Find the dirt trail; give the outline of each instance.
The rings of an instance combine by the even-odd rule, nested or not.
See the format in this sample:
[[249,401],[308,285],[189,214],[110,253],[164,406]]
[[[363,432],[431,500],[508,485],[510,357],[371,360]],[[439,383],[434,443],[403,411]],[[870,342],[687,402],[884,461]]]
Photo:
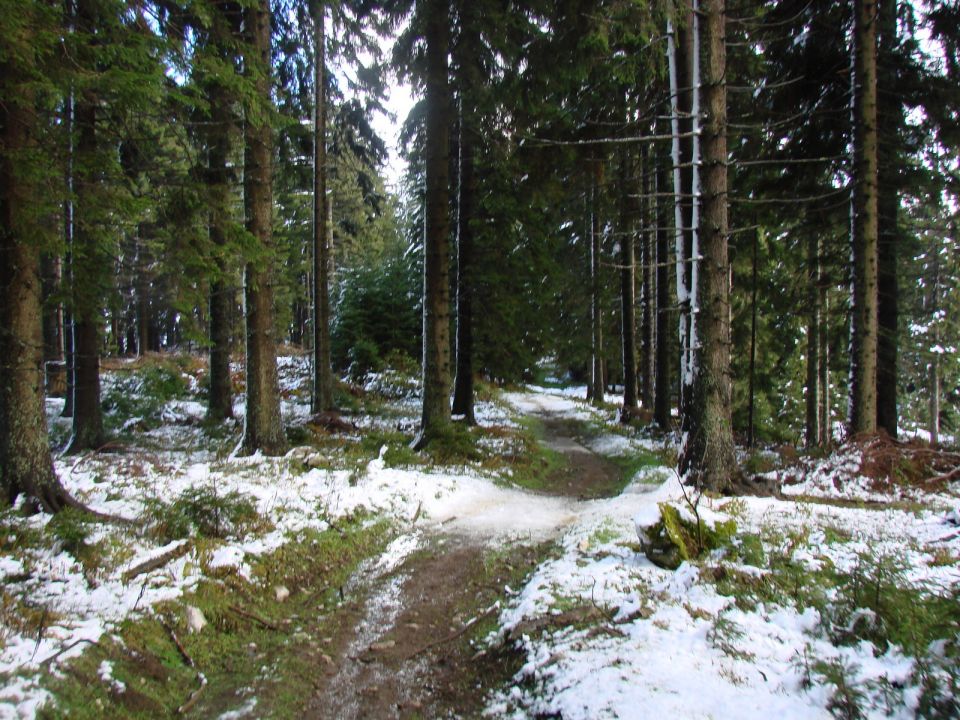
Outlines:
[[[490,537],[459,531],[455,522],[442,534],[420,535],[420,547],[395,568],[367,567],[346,590],[348,602],[344,605],[337,635],[327,645],[331,661],[316,681],[306,718],[399,718],[474,717],[480,715],[487,690],[508,679],[515,670],[504,658],[476,657],[467,638],[477,630],[464,625],[496,616],[495,601],[502,596],[505,584],[532,570],[541,558],[541,550],[534,545],[512,544],[507,551],[499,546],[491,561]],[[566,456],[568,463],[550,483],[555,493],[581,499],[601,496],[618,482],[619,468],[581,445],[574,436],[575,424],[542,413],[546,429],[545,444]]]

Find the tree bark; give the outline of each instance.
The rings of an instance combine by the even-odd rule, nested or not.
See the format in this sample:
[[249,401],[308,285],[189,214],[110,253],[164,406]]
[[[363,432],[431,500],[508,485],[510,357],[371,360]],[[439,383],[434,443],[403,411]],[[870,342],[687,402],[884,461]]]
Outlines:
[[420,450],[438,436],[446,433],[451,421],[450,395],[451,381],[449,254],[449,140],[450,110],[448,69],[449,27],[449,0],[421,0],[418,4],[426,15],[427,68],[426,87],[426,206],[424,250],[423,323],[423,394],[421,428],[412,446]]
[[747,445],[752,448],[755,444],[755,389],[756,349],[758,306],[758,257],[759,243],[762,232],[762,228],[757,228],[753,236],[751,272],[751,317],[748,384],[748,420]]
[[58,362],[63,360],[63,321],[62,304],[55,298],[62,288],[62,277],[61,262],[59,256],[43,253],[41,257],[41,271],[43,286],[43,323],[44,361]]
[[268,0],[260,1],[247,9],[245,23],[251,50],[245,61],[245,71],[253,80],[256,93],[253,102],[247,106],[244,131],[245,153],[244,195],[247,231],[257,240],[258,257],[247,262],[245,269],[246,354],[246,416],[241,452],[248,454],[260,451],[268,455],[283,454],[287,445],[281,418],[276,361],[274,310],[274,250],[272,232],[272,131],[269,117],[272,109],[270,78],[270,8]]
[[137,276],[135,281],[137,341],[137,354],[142,356],[149,352],[154,344],[152,340],[153,332],[152,324],[153,320],[150,305],[150,253],[143,234],[144,227],[142,223],[137,233]]
[[696,318],[692,307],[695,302],[697,263],[694,258],[694,241],[698,199],[695,166],[698,159],[697,143],[692,134],[697,126],[695,109],[699,106],[698,67],[697,17],[691,0],[685,0],[677,9],[682,13],[672,38],[672,75],[671,89],[674,105],[672,113],[674,119],[673,178],[675,202],[676,262],[680,365],[679,380],[680,391],[679,402],[682,417],[685,421],[689,414],[686,410],[692,395],[692,354],[695,341],[695,329]]
[[327,113],[325,75],[326,56],[324,2],[314,0],[311,7],[314,26],[314,86],[315,97],[314,138],[313,256],[314,268],[314,390],[312,400],[313,413],[335,409],[331,353],[330,323],[331,311],[330,304],[331,248],[328,242],[327,187],[327,168],[326,135]]
[[[671,309],[670,265],[671,259],[669,247],[672,234],[667,228],[669,224],[669,215],[666,203],[657,200],[656,236],[657,282],[656,307],[656,358],[654,419],[660,428],[666,431],[670,426],[672,376],[671,367],[671,357],[674,345],[669,341],[673,334],[673,321]],[[669,164],[661,157],[657,167],[656,182],[657,198],[659,198],[661,188],[665,189],[670,186],[669,179]]]
[[[95,90],[89,86],[80,92],[76,105],[75,118],[77,130],[75,189],[76,200],[73,257],[74,361],[73,434],[67,449],[68,454],[99,449],[106,443],[100,399],[101,390],[99,372],[101,307],[104,281],[104,269],[110,263],[95,229],[95,217],[98,211],[97,173],[98,157],[96,127],[99,98]],[[78,30],[92,36],[97,25],[96,11],[89,0],[77,2]],[[95,61],[88,52],[82,62],[92,69]]]
[[878,245],[877,88],[876,41],[877,9],[876,0],[855,0],[855,71],[854,184],[852,243],[853,261],[851,387],[849,429],[852,434],[875,432],[877,427]]
[[66,162],[64,175],[63,236],[65,251],[63,266],[64,280],[67,289],[64,293],[63,316],[63,341],[66,382],[65,400],[61,417],[72,418],[75,380],[75,363],[74,326],[72,302],[69,292],[73,285],[73,254],[75,219],[73,198],[74,178],[74,123],[75,101],[73,87],[70,86],[64,99],[63,125]]
[[933,332],[930,363],[928,369],[928,427],[930,438],[930,445],[934,447],[939,444],[940,420],[940,386],[941,382],[940,365],[940,355],[942,351],[940,344],[940,321],[938,317],[940,308],[941,279],[940,258],[940,243],[935,243],[931,253],[932,257],[932,270],[933,276],[930,291],[928,307],[933,321]]
[[629,421],[631,417],[630,410],[638,407],[636,317],[635,237],[636,219],[631,211],[632,203],[629,196],[633,183],[632,177],[634,170],[629,151],[622,145],[619,150],[620,194],[619,222],[620,248],[621,313],[622,327],[621,331],[624,381],[623,413],[621,417],[624,422]]
[[820,420],[820,406],[819,402],[820,390],[819,346],[820,326],[819,291],[818,283],[819,273],[819,238],[814,232],[807,237],[807,306],[808,318],[806,340],[806,385],[805,408],[805,442],[807,447],[814,447],[819,443],[821,435],[819,424]]
[[456,369],[452,413],[463,416],[468,424],[476,424],[474,408],[473,325],[473,286],[475,247],[474,227],[476,222],[477,186],[475,154],[481,140],[479,129],[480,109],[476,94],[482,80],[479,65],[480,40],[477,28],[476,3],[467,0],[460,7],[461,22],[460,39],[454,50],[459,75],[460,115],[459,168],[459,196],[457,222],[457,294]]
[[654,179],[655,169],[649,145],[644,147],[640,172],[641,179],[639,184],[643,197],[639,221],[641,228],[640,237],[642,245],[641,259],[642,275],[641,305],[642,309],[641,328],[640,396],[643,407],[648,410],[652,410],[654,405],[654,395],[656,343],[656,333],[654,313],[654,303],[656,288],[656,256],[655,247],[656,237],[654,211]]
[[233,417],[233,392],[230,368],[230,358],[232,343],[232,324],[235,290],[231,280],[232,272],[227,259],[227,229],[230,222],[230,199],[233,177],[228,162],[236,127],[227,89],[214,80],[209,91],[210,97],[212,128],[209,138],[209,155],[208,196],[210,205],[209,218],[210,223],[209,232],[216,269],[210,283],[209,312],[210,349],[209,354],[209,376],[210,380],[207,418],[213,421],[220,421]]
[[830,358],[829,339],[829,303],[827,291],[827,280],[821,264],[818,280],[819,296],[819,305],[821,309],[821,320],[819,326],[819,359],[818,363],[820,375],[819,385],[820,389],[819,406],[819,427],[820,433],[818,444],[822,447],[828,446],[832,440],[832,417],[830,409],[830,373],[829,362]]
[[695,376],[691,427],[681,464],[698,486],[719,492],[731,492],[738,474],[732,431],[730,349],[730,270],[728,257],[726,68],[725,27],[725,0],[707,0],[702,5],[703,61],[703,133],[702,212],[698,235],[702,255],[699,278],[697,335],[700,343],[699,352],[694,352]]
[[877,425],[893,438],[897,437],[898,415],[899,294],[897,267],[898,263],[898,246],[901,235],[899,221],[900,192],[902,184],[900,166],[901,133],[904,123],[903,104],[895,92],[896,78],[897,17],[896,0],[884,0],[879,16],[877,118],[878,128],[878,289]]
[[602,405],[605,393],[603,339],[603,319],[601,295],[602,289],[600,274],[601,234],[599,211],[599,184],[602,171],[602,162],[594,158],[591,163],[590,210],[590,239],[591,319],[592,343],[591,401],[596,406]]
[[[31,206],[41,194],[33,179],[34,167],[36,109],[29,68],[20,67],[12,58],[0,63],[0,482],[4,501],[12,503],[22,492],[46,511],[56,511],[70,501],[56,477],[50,451],[44,406],[41,304],[40,247],[35,237],[37,213]],[[30,57],[33,40],[29,24],[25,24],[26,31],[14,38],[6,38],[13,46],[7,58]]]

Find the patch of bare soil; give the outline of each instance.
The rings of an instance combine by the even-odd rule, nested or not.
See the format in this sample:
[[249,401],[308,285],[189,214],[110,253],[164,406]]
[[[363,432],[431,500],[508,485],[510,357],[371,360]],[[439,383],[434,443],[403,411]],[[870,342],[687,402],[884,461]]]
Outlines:
[[564,455],[566,463],[551,474],[547,479],[545,490],[549,493],[583,499],[591,499],[615,496],[622,487],[622,472],[616,464],[586,447],[579,441],[577,432],[578,422],[549,415],[542,415],[545,436],[543,442],[547,447]]
[[349,719],[360,718],[474,717],[480,715],[487,690],[507,680],[517,668],[507,658],[478,655],[471,643],[489,629],[505,584],[534,568],[542,554],[539,549],[519,546],[497,554],[493,560],[475,540],[454,536],[441,536],[433,540],[394,571],[366,579],[365,606],[351,622],[341,623],[342,630],[331,645],[336,655],[318,680],[305,717]]
[[[472,643],[491,629],[507,584],[520,582],[542,559],[544,548],[518,545],[492,553],[479,538],[444,534],[429,539],[426,546],[390,573],[372,573],[350,592],[363,601],[347,603],[337,636],[328,645],[330,655],[314,688],[305,716],[311,718],[411,718],[478,717],[489,690],[509,681],[518,668],[518,657],[479,653]],[[576,438],[576,424],[546,416],[546,444],[566,457],[567,463],[548,479],[548,492],[585,499],[608,496],[620,491],[620,467],[587,449]]]

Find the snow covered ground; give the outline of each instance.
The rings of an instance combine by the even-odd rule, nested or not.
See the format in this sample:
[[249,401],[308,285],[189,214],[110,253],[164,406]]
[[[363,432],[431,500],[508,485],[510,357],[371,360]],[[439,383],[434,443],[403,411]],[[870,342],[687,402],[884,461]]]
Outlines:
[[[701,499],[698,513],[736,521],[738,532],[729,546],[670,570],[655,566],[640,550],[637,534],[659,517],[660,502],[690,512],[676,478],[664,481],[651,491],[639,476],[621,496],[587,508],[563,536],[561,556],[542,565],[500,617],[500,630],[488,642],[514,644],[526,657],[513,685],[491,698],[486,711],[490,717],[635,718],[691,718],[958,717],[957,690],[960,626],[956,604],[960,587],[960,522],[957,487],[906,509],[876,505],[849,506],[852,499],[874,503],[899,497],[878,498],[867,479],[858,476],[859,458],[850,450],[820,461],[799,484],[786,488],[787,496],[819,497],[819,502],[769,498]],[[874,592],[883,602],[947,608],[933,639],[914,657],[892,639],[903,635],[888,616],[909,608],[891,606],[883,616],[870,607]],[[785,588],[792,581],[815,583],[815,587]],[[754,555],[739,551],[750,542]]]
[[[296,447],[284,458],[220,456],[196,441],[197,406],[179,399],[164,408],[164,425],[152,431],[158,450],[56,460],[63,483],[92,506],[123,517],[138,518],[192,492],[248,499],[263,520],[204,546],[203,558],[193,545],[178,554],[182,540],[160,545],[151,536],[97,524],[85,543],[102,545],[105,560],[99,568],[84,567],[68,551],[47,516],[3,515],[0,531],[0,575],[4,583],[4,623],[0,628],[0,718],[31,718],[47,697],[39,682],[42,668],[80,653],[125,617],[148,612],[155,602],[183,597],[213,568],[234,567],[243,575],[249,558],[274,550],[303,528],[317,528],[362,508],[397,519],[406,528],[379,562],[394,565],[419,547],[422,535],[440,530],[466,533],[487,543],[557,538],[562,552],[538,568],[502,611],[499,630],[488,642],[515,644],[526,660],[514,683],[489,699],[487,714],[493,717],[633,718],[642,717],[825,717],[854,701],[867,717],[914,717],[923,701],[923,683],[950,682],[950,672],[940,667],[955,660],[956,625],[924,651],[923,667],[897,643],[880,641],[880,633],[848,643],[858,623],[872,623],[868,610],[825,616],[823,603],[808,602],[805,594],[760,587],[783,565],[802,569],[807,580],[863,573],[867,585],[875,567],[894,566],[895,582],[929,595],[954,592],[960,584],[960,534],[956,487],[911,509],[848,507],[829,503],[828,462],[796,493],[821,496],[824,502],[748,498],[701,503],[737,521],[738,535],[729,546],[672,571],[656,567],[640,552],[635,520],[654,516],[659,503],[683,504],[679,483],[666,468],[645,468],[617,498],[584,502],[527,493],[478,468],[389,467],[382,452],[352,467],[328,467],[313,449]],[[602,422],[602,416],[569,393],[534,388],[505,396],[514,410]],[[620,456],[651,446],[649,441],[610,430],[588,441],[596,452]],[[477,410],[482,422],[510,428],[512,411],[489,402]],[[174,558],[155,570],[129,578],[132,569],[165,552]],[[45,615],[26,632],[14,620],[28,609]],[[192,440],[193,451],[174,451],[164,433]],[[285,404],[286,416],[304,417],[304,407],[291,396]],[[296,388],[297,360],[286,360],[288,392]],[[841,604],[847,591],[838,580],[827,591]],[[114,683],[109,666],[99,673],[104,683]],[[846,636],[837,623],[852,625]]]

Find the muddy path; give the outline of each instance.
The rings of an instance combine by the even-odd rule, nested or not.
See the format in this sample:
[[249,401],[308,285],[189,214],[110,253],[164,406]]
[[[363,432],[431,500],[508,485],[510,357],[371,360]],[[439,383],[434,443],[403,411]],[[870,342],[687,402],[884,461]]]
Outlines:
[[579,431],[581,424],[574,420],[544,413],[540,415],[545,435],[542,441],[545,446],[563,455],[567,462],[548,478],[548,492],[582,500],[609,497],[617,494],[622,486],[621,470],[618,465],[591,450],[582,443]]
[[[479,717],[488,691],[508,681],[517,670],[516,658],[478,653],[475,643],[494,627],[499,602],[543,560],[551,543],[509,542],[460,528],[455,521],[442,533],[417,531],[419,547],[395,567],[370,566],[358,574],[346,591],[336,636],[327,639],[320,676],[316,679],[305,718],[400,718]],[[581,445],[576,436],[577,424],[543,413],[544,444],[563,455],[567,462],[549,479],[549,493],[577,499],[603,497],[619,484],[620,468]],[[554,528],[554,537],[564,528]]]
[[543,547],[515,546],[492,557],[490,549],[478,546],[475,538],[447,535],[432,538],[394,571],[364,578],[351,611],[353,623],[345,622],[331,646],[336,656],[316,683],[305,717],[354,719],[361,718],[477,717],[481,712],[487,691],[508,679],[516,669],[507,658],[479,655],[473,642],[492,629],[503,588],[534,569],[542,558]]

